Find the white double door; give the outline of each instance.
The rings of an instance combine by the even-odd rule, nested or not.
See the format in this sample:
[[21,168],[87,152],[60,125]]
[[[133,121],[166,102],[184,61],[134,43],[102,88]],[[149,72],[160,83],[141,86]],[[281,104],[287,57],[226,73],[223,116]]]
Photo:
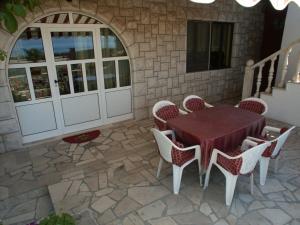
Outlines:
[[[103,60],[101,51],[100,28],[53,28],[47,27],[41,29],[46,60],[44,72],[39,73],[41,84],[48,79],[50,92],[47,97],[41,98],[35,97],[34,101],[15,106],[16,108],[24,142],[30,142],[64,134],[96,127],[104,124],[132,118],[132,101],[131,86],[110,88],[105,90],[106,83],[103,70]],[[31,79],[34,74],[30,74],[29,79]],[[106,74],[109,81],[110,74]],[[119,63],[116,58],[113,62]],[[37,92],[34,90],[36,96]]]

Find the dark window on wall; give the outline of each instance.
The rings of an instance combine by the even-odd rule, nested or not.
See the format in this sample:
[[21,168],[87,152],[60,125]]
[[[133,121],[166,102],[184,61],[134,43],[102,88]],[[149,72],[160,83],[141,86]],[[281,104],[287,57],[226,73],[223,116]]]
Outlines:
[[187,36],[187,64],[186,71],[191,72],[229,68],[231,64],[232,38],[233,40],[233,23],[218,22],[196,21],[188,21]]

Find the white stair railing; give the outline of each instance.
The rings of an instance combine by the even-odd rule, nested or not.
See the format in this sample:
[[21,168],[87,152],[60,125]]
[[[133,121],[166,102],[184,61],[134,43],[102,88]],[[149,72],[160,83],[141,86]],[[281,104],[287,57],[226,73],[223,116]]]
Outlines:
[[[252,94],[253,81],[255,70],[258,68],[257,80],[255,85],[255,89],[254,93],[255,97],[260,97],[260,92],[271,93],[272,91],[272,82],[274,78],[274,70],[276,59],[277,61],[282,54],[284,57],[281,73],[278,73],[281,75],[280,80],[278,87],[283,88],[286,82],[286,76],[288,68],[288,60],[291,52],[296,45],[300,44],[300,38],[286,47],[272,54],[264,59],[260,61],[255,64],[253,60],[248,60],[245,69],[244,81],[242,97],[243,99],[251,96]],[[268,61],[270,64],[268,78],[268,84],[265,90],[261,90],[262,79],[264,78],[263,69]]]

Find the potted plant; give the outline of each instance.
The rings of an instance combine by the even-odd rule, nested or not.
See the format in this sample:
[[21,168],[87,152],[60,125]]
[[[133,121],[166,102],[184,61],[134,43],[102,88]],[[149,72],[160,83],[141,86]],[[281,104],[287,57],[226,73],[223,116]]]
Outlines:
[[[75,219],[70,215],[66,213],[62,213],[61,215],[53,214],[51,214],[47,217],[43,219],[38,223],[36,221],[26,225],[75,225]],[[0,225],[2,225],[1,223]]]

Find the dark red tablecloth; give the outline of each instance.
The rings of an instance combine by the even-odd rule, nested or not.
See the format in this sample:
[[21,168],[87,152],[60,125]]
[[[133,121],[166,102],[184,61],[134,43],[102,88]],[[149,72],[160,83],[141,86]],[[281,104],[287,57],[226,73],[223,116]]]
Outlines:
[[198,112],[195,112],[172,119],[167,122],[168,128],[174,130],[177,136],[185,143],[192,145],[198,144],[201,146],[202,158],[202,165],[205,169],[208,167],[210,158],[213,148],[216,148],[224,152],[228,152],[238,147],[247,136],[258,136],[261,132],[265,125],[265,118],[258,114],[231,106],[224,106],[224,105],[206,109]]

